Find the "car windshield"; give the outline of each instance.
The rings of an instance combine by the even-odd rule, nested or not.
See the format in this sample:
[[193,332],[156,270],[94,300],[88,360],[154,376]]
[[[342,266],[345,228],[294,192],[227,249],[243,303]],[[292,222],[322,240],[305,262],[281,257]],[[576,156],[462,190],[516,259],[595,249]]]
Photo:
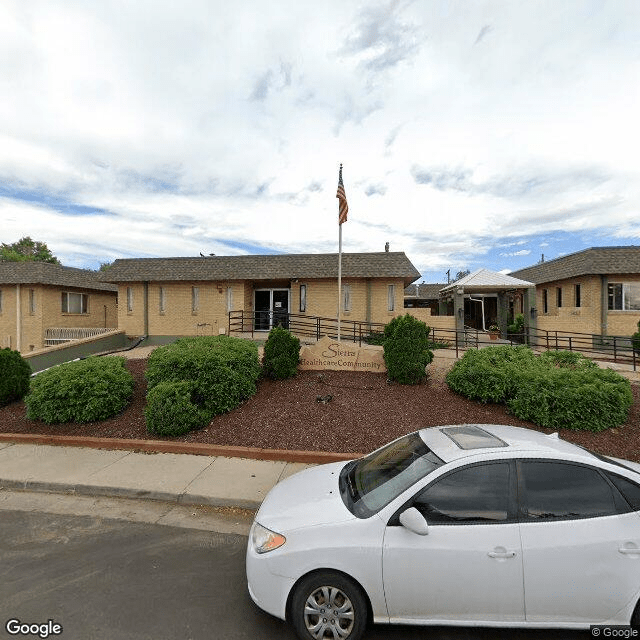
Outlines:
[[367,518],[376,513],[408,488],[441,465],[443,461],[434,454],[424,442],[418,433],[412,433],[393,442],[365,457],[348,464],[343,469],[340,476],[340,493],[345,504],[358,518]]

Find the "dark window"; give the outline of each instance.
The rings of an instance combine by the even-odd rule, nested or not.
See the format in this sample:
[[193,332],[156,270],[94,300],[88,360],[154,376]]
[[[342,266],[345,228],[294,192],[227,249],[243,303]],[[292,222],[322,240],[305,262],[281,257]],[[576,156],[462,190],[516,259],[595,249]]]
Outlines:
[[543,299],[543,313],[548,313],[548,293],[547,289],[543,289],[542,293]]
[[634,511],[640,510],[640,486],[626,478],[612,473],[607,473],[607,476],[616,487],[622,494]]
[[612,488],[597,470],[579,465],[551,462],[532,462],[521,462],[521,476],[524,491],[523,495],[522,512],[525,517],[535,520],[564,519],[602,516],[616,514],[619,510]]
[[575,307],[581,307],[581,285],[576,283],[575,288]]
[[557,286],[556,290],[557,302],[557,306],[558,308],[562,307],[562,288]]
[[509,518],[510,479],[510,465],[506,463],[469,466],[449,474],[433,483],[417,496],[413,505],[421,512],[430,524],[447,523],[472,523],[503,522]]
[[612,310],[635,311],[640,310],[640,283],[635,282],[631,283],[612,283],[608,285],[608,310]]

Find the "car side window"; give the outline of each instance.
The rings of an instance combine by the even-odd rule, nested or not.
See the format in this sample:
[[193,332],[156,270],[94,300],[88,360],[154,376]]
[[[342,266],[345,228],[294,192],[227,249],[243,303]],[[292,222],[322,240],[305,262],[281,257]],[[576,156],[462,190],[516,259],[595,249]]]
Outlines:
[[510,475],[510,463],[498,463],[473,465],[453,472],[437,480],[415,497],[413,504],[422,514],[429,524],[449,524],[490,523],[503,522],[509,519],[510,511],[509,507],[511,490]]
[[636,511],[640,510],[640,486],[632,481],[619,475],[607,472],[606,474],[608,478],[616,487],[624,497],[631,507],[631,510]]
[[520,462],[521,494],[521,514],[529,520],[576,519],[619,514],[619,500],[615,495],[613,489],[601,474],[595,469],[579,465],[560,462],[534,461]]

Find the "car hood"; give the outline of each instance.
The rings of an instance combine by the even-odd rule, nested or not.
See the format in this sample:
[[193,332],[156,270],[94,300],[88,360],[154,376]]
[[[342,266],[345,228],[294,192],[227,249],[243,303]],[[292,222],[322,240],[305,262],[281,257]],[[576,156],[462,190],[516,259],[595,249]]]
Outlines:
[[346,462],[337,462],[309,468],[293,475],[280,482],[268,493],[256,515],[256,521],[267,528],[281,533],[304,527],[323,525],[354,519],[355,517],[345,506],[339,491],[339,475]]

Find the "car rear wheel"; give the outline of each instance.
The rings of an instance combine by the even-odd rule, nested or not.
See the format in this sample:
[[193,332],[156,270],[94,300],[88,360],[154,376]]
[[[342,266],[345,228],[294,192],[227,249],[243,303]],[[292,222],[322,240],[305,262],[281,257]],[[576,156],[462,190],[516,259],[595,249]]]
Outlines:
[[320,572],[306,577],[297,586],[291,601],[291,621],[299,637],[303,640],[359,640],[363,635],[367,621],[367,604],[361,589],[351,580],[343,575],[331,572]]

